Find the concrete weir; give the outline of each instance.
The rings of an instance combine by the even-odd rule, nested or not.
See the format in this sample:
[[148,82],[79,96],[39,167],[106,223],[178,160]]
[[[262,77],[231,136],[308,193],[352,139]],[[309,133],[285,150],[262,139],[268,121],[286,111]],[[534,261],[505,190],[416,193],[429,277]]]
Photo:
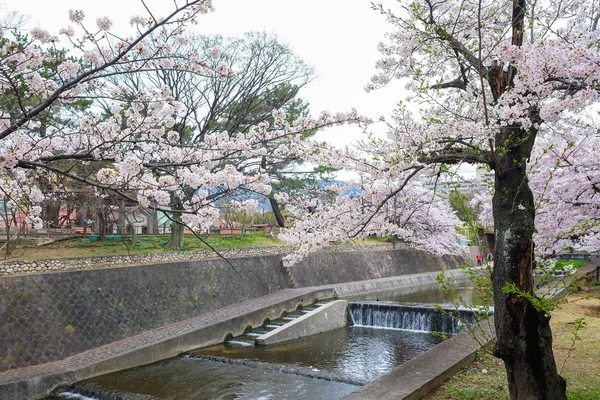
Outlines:
[[[446,270],[446,277],[465,277],[461,270],[450,270],[463,260],[437,257],[411,249],[313,254],[303,262],[289,268],[282,267],[278,256],[230,259],[236,269],[225,262],[216,260],[79,271],[0,277],[0,334],[4,338],[0,344],[0,400],[40,399],[59,386],[66,386],[85,379],[170,358],[194,349],[219,343],[230,337],[240,335],[248,329],[257,327],[284,314],[323,299],[350,297],[412,285],[433,283],[440,270]],[[300,319],[294,328],[297,335],[303,335],[313,330],[311,318]],[[334,302],[331,311],[343,304]],[[291,336],[294,329],[285,334]]]
[[261,345],[269,345],[329,331],[343,327],[347,325],[347,315],[346,310],[348,302],[344,300],[337,300],[324,305],[315,310],[296,319],[274,330],[256,338],[256,344]]

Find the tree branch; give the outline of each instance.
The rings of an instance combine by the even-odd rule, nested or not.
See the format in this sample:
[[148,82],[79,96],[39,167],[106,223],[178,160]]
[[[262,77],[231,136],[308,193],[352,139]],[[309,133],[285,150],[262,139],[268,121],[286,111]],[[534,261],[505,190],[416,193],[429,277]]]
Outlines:
[[485,164],[491,166],[492,164],[492,156],[491,152],[480,150],[476,152],[459,148],[455,149],[447,149],[439,151],[435,151],[423,155],[418,158],[418,161],[424,164],[436,164],[440,163],[451,164],[458,164],[464,162],[470,163]]
[[464,81],[462,77],[460,77],[451,81],[438,84],[434,85],[431,86],[431,89],[436,89],[455,88],[463,90],[466,90],[467,86],[465,81]]
[[94,79],[93,75],[110,67],[117,64],[137,45],[153,32],[159,28],[170,23],[175,16],[186,8],[191,8],[203,2],[205,0],[192,0],[178,8],[158,23],[150,27],[111,60],[99,66],[81,74],[75,78],[56,89],[50,96],[28,112],[0,133],[0,139],[3,139],[16,131],[34,117],[43,111],[57,101],[61,95],[84,81]]

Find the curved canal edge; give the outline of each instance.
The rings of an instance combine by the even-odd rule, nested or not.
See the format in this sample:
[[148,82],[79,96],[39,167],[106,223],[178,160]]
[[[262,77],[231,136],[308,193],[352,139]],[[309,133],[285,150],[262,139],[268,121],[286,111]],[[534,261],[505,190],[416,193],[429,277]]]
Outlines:
[[[68,386],[78,381],[170,358],[197,348],[220,343],[229,335],[238,336],[249,326],[261,326],[266,319],[275,319],[283,313],[296,309],[299,305],[306,306],[322,299],[360,295],[435,282],[438,272],[425,273],[296,289],[285,289],[268,295],[238,303],[183,321],[149,331],[51,363],[11,370],[0,374],[0,400],[19,400],[36,399],[46,396],[53,390],[61,386]],[[465,276],[463,270],[448,270],[444,272],[447,277],[459,279]]]

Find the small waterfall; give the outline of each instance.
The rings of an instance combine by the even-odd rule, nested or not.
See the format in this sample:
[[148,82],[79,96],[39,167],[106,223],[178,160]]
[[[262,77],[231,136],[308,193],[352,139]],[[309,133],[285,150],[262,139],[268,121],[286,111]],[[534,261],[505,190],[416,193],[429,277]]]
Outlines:
[[[385,302],[350,302],[348,306],[348,314],[351,325],[402,330],[445,333],[455,335],[461,332],[461,318],[472,323],[474,319],[473,310],[463,309],[457,311],[452,308],[447,308],[443,311],[438,310],[431,304]],[[460,318],[454,316],[458,311]]]
[[253,331],[246,333],[246,336],[254,337],[258,337],[263,335],[269,332],[265,331],[262,331],[254,330]]
[[229,339],[231,340],[229,340],[224,343],[231,345],[238,346],[251,347],[255,346],[255,341],[253,340]]

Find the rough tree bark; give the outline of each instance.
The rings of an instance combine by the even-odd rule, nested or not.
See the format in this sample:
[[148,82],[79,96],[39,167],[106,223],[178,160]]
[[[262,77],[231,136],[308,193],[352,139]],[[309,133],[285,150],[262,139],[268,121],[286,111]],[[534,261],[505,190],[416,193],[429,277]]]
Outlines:
[[106,220],[102,206],[100,206],[97,212],[97,223],[96,225],[97,233],[99,236],[98,241],[102,242],[106,241]]
[[[552,335],[548,318],[543,311],[536,310],[529,301],[521,296],[502,292],[508,283],[514,283],[520,291],[534,295],[533,273],[534,257],[533,234],[535,230],[535,212],[533,195],[529,186],[526,171],[527,164],[538,132],[533,126],[542,122],[537,109],[531,108],[528,113],[533,125],[528,131],[521,126],[507,126],[498,130],[495,135],[496,151],[491,165],[495,173],[495,187],[493,201],[493,213],[495,229],[495,258],[493,276],[493,284],[495,308],[495,326],[497,338],[495,354],[505,362],[510,395],[514,399],[530,399],[559,400],[566,399],[566,381],[558,374],[552,348]],[[510,64],[506,72],[500,63],[494,62],[487,77],[494,100],[498,100],[506,90],[512,87],[517,70]],[[523,42],[524,22],[526,7],[526,0],[513,0],[512,21],[512,44],[520,47]]]
[[535,228],[534,221],[535,213],[533,195],[530,189],[526,173],[526,162],[530,155],[537,134],[534,130],[526,131],[517,126],[503,128],[496,134],[496,144],[502,144],[502,155],[496,159],[495,169],[495,192],[493,200],[493,210],[495,229],[495,258],[493,276],[493,281],[495,308],[495,326],[497,337],[495,354],[505,362],[510,394],[512,399],[566,399],[566,381],[558,374],[552,350],[552,334],[549,324],[550,318],[542,311],[536,310],[527,299],[513,294],[504,294],[503,289],[507,283],[514,283],[522,291],[534,295],[533,273],[534,247],[532,238]]
[[150,209],[148,210],[147,223],[147,234],[152,235],[158,234],[159,233],[158,224],[158,216],[156,210],[157,209]]
[[276,219],[277,223],[280,228],[284,228],[285,226],[285,219],[280,210],[278,203],[273,197],[268,197],[274,215]]
[[174,250],[181,250],[184,245],[184,232],[185,226],[179,223],[181,220],[182,213],[176,210],[184,210],[181,200],[177,199],[173,193],[172,195],[172,201],[174,201],[173,212],[171,227],[171,231],[170,238],[167,244],[167,247]]

